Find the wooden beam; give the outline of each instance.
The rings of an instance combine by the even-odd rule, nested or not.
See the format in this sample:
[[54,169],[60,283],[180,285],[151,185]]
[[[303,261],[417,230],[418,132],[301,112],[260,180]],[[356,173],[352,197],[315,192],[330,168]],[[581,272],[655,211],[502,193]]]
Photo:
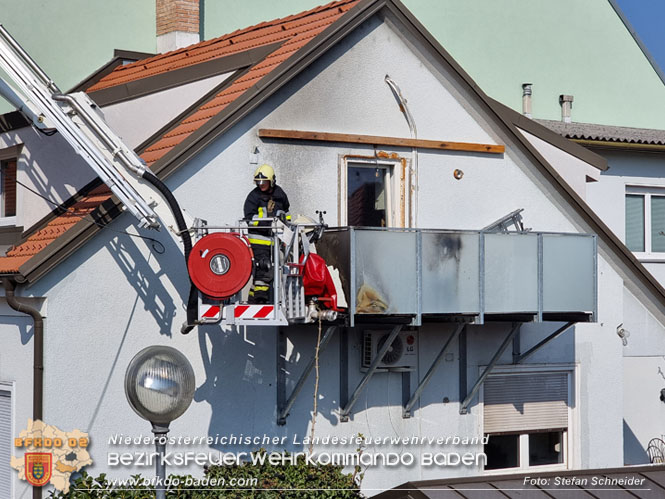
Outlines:
[[505,152],[505,146],[488,144],[452,142],[379,136],[306,131],[269,129],[259,129],[259,138],[267,138],[332,142],[364,144],[416,148],[474,152],[496,154],[501,154]]

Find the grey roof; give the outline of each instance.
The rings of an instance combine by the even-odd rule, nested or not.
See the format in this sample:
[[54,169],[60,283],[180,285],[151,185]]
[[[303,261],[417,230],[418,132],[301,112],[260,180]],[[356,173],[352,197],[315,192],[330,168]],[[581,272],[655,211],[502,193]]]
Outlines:
[[584,123],[567,123],[559,121],[549,120],[535,120],[539,123],[553,131],[569,139],[578,140],[587,140],[638,144],[665,145],[665,130],[649,129],[613,126]]
[[532,134],[604,172],[608,167],[607,160],[603,157],[593,152],[589,149],[573,142],[564,137],[559,133],[544,126],[537,120],[530,119],[499,102],[487,96],[484,97],[494,110],[494,111],[516,127]]
[[[609,499],[660,498],[665,497],[665,465],[647,465],[643,466],[588,470],[568,470],[556,472],[534,472],[519,474],[472,477],[408,482],[372,497],[379,499],[454,499],[477,497],[484,499],[527,498],[569,498],[590,499],[600,497]],[[524,480],[528,477],[534,481]]]

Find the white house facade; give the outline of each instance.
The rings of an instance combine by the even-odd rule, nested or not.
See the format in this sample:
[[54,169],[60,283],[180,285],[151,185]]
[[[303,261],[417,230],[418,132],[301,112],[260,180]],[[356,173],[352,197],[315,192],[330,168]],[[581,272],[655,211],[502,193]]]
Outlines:
[[[338,15],[292,57],[249,89],[252,98],[225,110],[154,163],[186,212],[213,225],[236,224],[257,165],[271,163],[291,202],[291,213],[311,216],[324,210],[327,224],[349,232],[354,175],[378,186],[369,211],[381,212],[384,228],[355,231],[356,251],[385,284],[384,295],[396,298],[382,317],[353,314],[337,322],[320,359],[315,437],[339,437],[338,443],[316,443],[314,452],[354,454],[358,433],[371,440],[364,453],[413,455],[414,463],[369,466],[361,486],[368,496],[407,481],[505,472],[614,467],[648,461],[645,448],[665,409],[659,398],[660,383],[651,376],[646,387],[640,381],[662,364],[665,291],[589,207],[587,178],[597,178],[603,161],[572,144],[564,150],[552,145],[545,130],[519,128],[518,116],[487,98],[397,1],[364,1],[332,4],[287,22],[315,23],[316,16]],[[114,464],[112,453],[152,452],[152,446],[119,444],[114,436],[150,435],[150,425],[137,417],[125,400],[123,381],[126,367],[137,351],[154,344],[171,345],[186,355],[195,370],[196,388],[193,405],[171,425],[171,437],[214,437],[213,445],[171,445],[171,451],[248,452],[260,448],[305,452],[312,427],[314,376],[310,375],[286,415],[283,409],[316,348],[317,325],[272,327],[202,325],[182,336],[189,282],[181,248],[167,232],[138,231],[134,218],[104,205],[81,222],[66,230],[79,235],[56,240],[1,276],[13,283],[18,300],[37,308],[44,318],[43,420],[64,429],[78,428],[91,435],[89,473],[119,477],[153,474],[153,466]],[[221,92],[247,68],[232,68],[202,79],[106,105],[107,120],[134,147],[150,151],[150,135],[169,138],[175,127],[211,107],[215,92]],[[60,204],[94,178],[57,136],[44,138],[26,126],[0,135],[5,151],[21,143],[17,177],[44,197]],[[15,436],[33,415],[33,318],[0,303],[0,407],[11,415],[0,431]],[[388,334],[395,328],[416,347],[408,369],[378,371],[364,384],[368,335]],[[17,248],[59,216],[45,200],[21,189],[16,215],[27,231]],[[428,306],[427,281],[438,272],[460,278],[459,292]],[[482,229],[519,208],[528,231],[483,233]],[[454,243],[430,268],[424,255],[432,233]],[[429,463],[427,454],[473,454],[473,464]],[[487,146],[485,151],[429,147],[424,141]],[[11,484],[0,492],[20,497],[29,487],[11,472]],[[268,137],[265,130],[310,131],[306,138]],[[168,472],[202,474],[200,465],[168,467]],[[414,146],[391,146],[387,138],[409,139]],[[248,444],[219,439],[230,436],[257,438]],[[625,345],[617,333],[622,327],[632,332]],[[350,292],[345,300],[357,309],[356,296]],[[537,415],[527,410],[533,403],[544,409]],[[405,104],[416,129],[405,120]],[[280,442],[265,445],[264,435]],[[357,139],[372,136],[374,144]]]

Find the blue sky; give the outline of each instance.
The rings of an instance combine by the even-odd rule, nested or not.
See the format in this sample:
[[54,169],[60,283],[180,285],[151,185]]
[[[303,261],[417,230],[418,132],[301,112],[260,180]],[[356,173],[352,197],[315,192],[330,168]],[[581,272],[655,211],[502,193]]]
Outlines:
[[665,72],[665,0],[615,0],[647,49],[653,58],[659,64],[661,71]]

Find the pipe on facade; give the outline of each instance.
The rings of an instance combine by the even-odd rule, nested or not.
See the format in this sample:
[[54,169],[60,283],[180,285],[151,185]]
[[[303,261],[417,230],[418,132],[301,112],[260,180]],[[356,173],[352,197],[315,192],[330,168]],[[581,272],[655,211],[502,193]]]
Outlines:
[[[44,323],[42,315],[37,309],[17,301],[15,295],[15,283],[6,277],[3,281],[6,301],[11,308],[19,312],[29,315],[33,318],[33,343],[34,347],[33,358],[33,420],[43,420],[43,373],[44,369],[43,365],[44,339]],[[42,487],[33,487],[33,499],[41,499],[42,495]]]
[[[410,186],[411,192],[409,198],[409,222],[405,221],[405,226],[416,227],[418,218],[417,213],[418,204],[416,199],[418,191],[418,151],[416,147],[412,147],[412,173],[410,181]],[[417,140],[417,130],[415,122],[407,106],[407,101],[403,96],[400,89],[394,81],[386,74],[384,80],[392,91],[400,106],[400,109],[404,115],[410,130],[411,138]]]

